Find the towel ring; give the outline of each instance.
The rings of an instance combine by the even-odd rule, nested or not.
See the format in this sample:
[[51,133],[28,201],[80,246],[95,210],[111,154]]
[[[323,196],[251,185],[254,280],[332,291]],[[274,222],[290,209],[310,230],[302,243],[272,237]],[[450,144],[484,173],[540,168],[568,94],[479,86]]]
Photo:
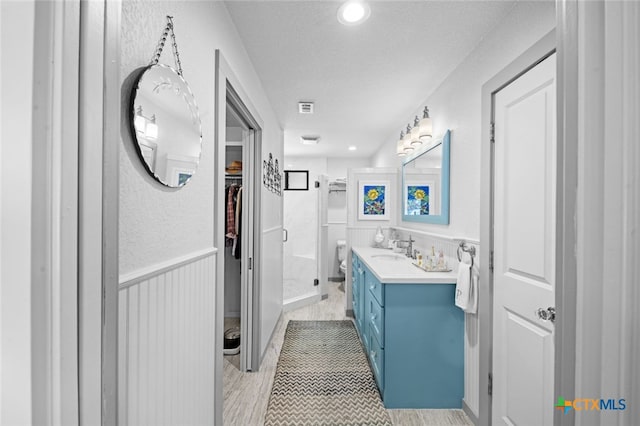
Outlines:
[[457,256],[459,261],[462,262],[462,256],[461,252],[465,252],[469,254],[471,263],[471,268],[473,268],[474,264],[474,259],[476,252],[475,247],[473,246],[468,246],[465,241],[461,241],[458,247],[457,252]]

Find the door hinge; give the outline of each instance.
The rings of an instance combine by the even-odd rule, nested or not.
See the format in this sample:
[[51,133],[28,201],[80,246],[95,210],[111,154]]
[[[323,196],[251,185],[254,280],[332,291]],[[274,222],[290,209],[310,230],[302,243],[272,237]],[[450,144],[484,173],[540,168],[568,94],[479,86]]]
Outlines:
[[495,122],[491,122],[490,125],[490,141],[491,143],[495,143]]
[[490,251],[489,264],[489,268],[490,272],[493,272],[494,268],[494,252],[492,251]]
[[488,395],[492,395],[492,373],[489,373],[488,376]]
[[315,278],[317,279],[314,279],[314,286],[318,286],[319,284],[319,279]]
[[315,185],[314,183],[315,188],[319,188],[320,187],[320,183],[319,181],[315,181]]
[[253,259],[251,258],[249,258],[248,265],[248,269],[251,270],[252,270],[253,266]]

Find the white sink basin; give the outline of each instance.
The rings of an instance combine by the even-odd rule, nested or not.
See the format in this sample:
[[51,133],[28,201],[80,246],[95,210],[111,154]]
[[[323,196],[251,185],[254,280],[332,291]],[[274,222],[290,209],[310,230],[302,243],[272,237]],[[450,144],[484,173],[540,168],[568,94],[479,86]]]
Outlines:
[[396,254],[379,254],[375,255],[370,256],[377,260],[388,260],[397,261],[406,259],[406,257],[402,255]]

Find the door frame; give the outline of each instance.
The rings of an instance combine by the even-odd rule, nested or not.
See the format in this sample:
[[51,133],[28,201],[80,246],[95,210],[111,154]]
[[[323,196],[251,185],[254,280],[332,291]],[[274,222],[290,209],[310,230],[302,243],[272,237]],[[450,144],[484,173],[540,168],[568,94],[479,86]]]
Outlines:
[[[260,187],[256,176],[259,159],[256,155],[259,147],[261,129],[230,82],[227,79],[226,94],[226,107],[232,109],[244,126],[242,140],[243,182],[249,182],[249,191],[243,189],[242,214],[243,231],[241,237],[241,247],[242,247],[240,280],[241,290],[241,318],[240,331],[242,336],[240,346],[240,371],[256,371],[259,367],[259,353],[256,349],[256,343],[255,336],[259,331],[259,324],[257,320],[259,313],[255,308],[259,308],[255,302],[259,300],[258,288],[255,284],[256,275],[254,265],[256,258],[256,236],[255,227],[256,219],[259,219],[259,209],[253,208],[256,204],[256,189]],[[225,126],[225,146],[226,144],[226,124]],[[223,309],[223,324],[224,322],[224,307]],[[223,197],[224,207],[226,203]]]
[[121,114],[123,110],[120,76],[120,52],[122,0],[80,1],[79,127],[78,244],[78,340],[79,373],[78,382],[80,398],[78,402],[79,424],[97,424],[115,426],[118,422],[118,302],[119,280],[119,157],[121,138]]
[[[492,124],[494,113],[494,97],[496,93],[556,51],[556,31],[552,30],[482,86],[482,131],[481,154],[481,207],[480,230],[480,265],[487,265],[480,268],[479,292],[487,297],[480,297],[478,305],[479,333],[479,414],[475,423],[481,425],[492,425],[492,398],[489,393],[490,385],[489,376],[492,372],[493,318],[493,272],[490,266],[494,243],[493,238],[494,232],[493,213],[494,196],[493,192],[494,182],[494,156],[492,140]],[[565,311],[561,296],[564,282],[560,273],[563,269],[564,260],[562,208],[563,184],[562,178],[564,168],[563,163],[561,139],[558,138],[557,200],[556,257],[556,311],[561,313]],[[565,381],[567,372],[558,361],[558,354],[572,350],[572,341],[563,341],[562,336],[573,328],[575,335],[575,318],[559,315],[556,323],[555,352],[554,394],[557,395],[560,383],[560,374]],[[573,394],[565,387],[563,393]],[[558,133],[562,122],[558,120]]]
[[[260,364],[261,330],[260,325],[261,312],[262,238],[262,223],[260,210],[262,189],[262,132],[264,122],[237,77],[219,49],[215,49],[215,56],[215,153],[214,216],[214,247],[224,247],[225,241],[225,203],[224,199],[225,171],[226,112],[227,102],[231,98],[233,106],[254,130],[252,146],[246,147],[253,162],[252,172],[253,214],[253,227],[252,296],[250,317],[252,326],[251,359],[251,371],[257,371]],[[223,425],[224,398],[223,393],[224,294],[224,255],[220,254],[216,258],[215,327],[215,385],[214,398],[215,424]],[[248,214],[250,209],[244,209]]]

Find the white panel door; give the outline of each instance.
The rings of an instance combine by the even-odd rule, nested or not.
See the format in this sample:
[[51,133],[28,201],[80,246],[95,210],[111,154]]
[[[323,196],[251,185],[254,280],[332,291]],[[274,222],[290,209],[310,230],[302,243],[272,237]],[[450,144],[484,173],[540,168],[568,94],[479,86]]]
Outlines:
[[556,55],[553,54],[497,93],[494,100],[495,143],[494,148],[494,286],[493,331],[493,380],[492,423],[498,425],[527,425],[540,426],[553,424],[554,354],[554,328],[552,320],[539,318],[538,310],[554,307],[555,294],[556,136]]

